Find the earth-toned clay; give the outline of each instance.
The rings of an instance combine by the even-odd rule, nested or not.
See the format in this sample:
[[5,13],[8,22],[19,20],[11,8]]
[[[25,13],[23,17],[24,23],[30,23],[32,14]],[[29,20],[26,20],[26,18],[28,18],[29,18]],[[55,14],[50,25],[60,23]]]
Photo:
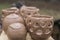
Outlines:
[[32,38],[32,39],[37,40],[45,40],[50,37],[53,29],[53,17],[45,15],[42,15],[38,16],[30,16],[26,18],[25,23],[26,21],[26,26]]
[[10,7],[12,8],[3,9],[2,12],[2,18],[6,17],[7,15],[12,14],[14,13],[19,15],[19,9],[18,9],[15,7]]
[[12,40],[26,40],[26,37],[27,31],[24,25],[20,23],[12,23],[14,24],[10,24],[7,30],[7,33],[6,33],[9,39]]
[[25,18],[32,15],[39,15],[39,9],[35,7],[31,7],[23,6],[20,10],[20,14],[21,14],[23,18]]
[[7,16],[6,16],[3,21],[2,23],[4,24],[2,25],[5,32],[7,29],[8,25],[12,24],[13,23],[17,23],[18,22],[24,24],[24,21],[22,17],[16,14],[11,14]]

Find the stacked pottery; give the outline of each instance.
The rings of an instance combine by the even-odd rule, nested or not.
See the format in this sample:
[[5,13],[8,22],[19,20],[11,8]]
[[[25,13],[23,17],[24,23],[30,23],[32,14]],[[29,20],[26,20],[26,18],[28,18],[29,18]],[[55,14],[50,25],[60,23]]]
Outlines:
[[8,27],[8,25],[12,24],[13,23],[19,23],[17,22],[24,24],[24,22],[21,16],[20,16],[16,14],[11,14],[7,16],[6,16],[3,21],[2,24],[3,22],[3,27],[4,31],[6,31]]
[[29,16],[34,15],[39,15],[39,9],[35,7],[23,7],[20,9],[20,13],[21,15],[24,19]]
[[[10,40],[26,40],[26,36],[27,32],[28,31],[31,36],[32,39],[35,40],[47,40],[51,35],[53,28],[53,17],[52,16],[44,15],[40,15],[39,13],[39,9],[35,7],[31,7],[23,6],[23,8],[22,6],[20,10],[14,7],[8,9],[2,10],[2,14],[3,20],[2,22],[3,26],[2,24],[4,32],[6,33],[9,39]],[[19,13],[19,11],[20,11],[20,12]],[[25,26],[26,26],[26,27],[25,28]]]
[[37,40],[47,40],[51,35],[53,28],[52,30],[53,26],[53,17],[45,15],[42,15],[38,16],[30,16],[26,18],[26,25],[28,26],[26,26],[32,38],[32,39]]
[[[10,40],[26,40],[26,37],[27,31],[25,27],[23,18],[19,15],[13,12],[14,10],[9,11],[8,14],[10,12],[12,13],[7,15],[6,13],[6,16],[4,16],[3,21],[2,23],[4,24],[2,25],[3,27],[4,32],[6,33],[9,39]],[[17,11],[15,11],[15,12],[16,12]]]

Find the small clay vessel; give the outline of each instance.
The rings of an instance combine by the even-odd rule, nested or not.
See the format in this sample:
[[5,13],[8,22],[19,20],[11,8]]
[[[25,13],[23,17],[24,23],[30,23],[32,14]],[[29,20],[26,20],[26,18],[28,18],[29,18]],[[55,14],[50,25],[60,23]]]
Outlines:
[[26,21],[26,26],[32,38],[32,39],[37,40],[44,40],[48,39],[51,35],[53,28],[53,23],[54,25],[53,18],[52,16],[45,15],[41,15],[39,16],[30,16],[26,18],[25,23]]
[[10,24],[7,30],[7,33],[6,33],[9,39],[12,40],[26,40],[26,37],[27,31],[24,25],[20,23],[12,23],[14,24]]
[[20,10],[20,14],[21,14],[23,18],[25,18],[32,15],[39,15],[39,9],[35,7],[31,7],[23,6]]
[[12,14],[14,13],[19,15],[19,9],[18,9],[15,7],[10,7],[12,8],[3,9],[2,12],[2,18],[6,17],[7,15]]
[[24,24],[24,21],[22,17],[16,14],[11,14],[7,16],[6,16],[3,21],[2,24],[4,25],[2,25],[5,32],[7,30],[8,26],[9,25],[13,23],[17,23],[18,22]]

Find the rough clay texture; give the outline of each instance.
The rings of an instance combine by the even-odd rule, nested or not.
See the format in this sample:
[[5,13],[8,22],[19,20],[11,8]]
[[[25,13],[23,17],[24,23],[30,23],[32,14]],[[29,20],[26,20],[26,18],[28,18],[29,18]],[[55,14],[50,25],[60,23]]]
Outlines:
[[39,15],[39,9],[35,7],[29,7],[24,6],[20,9],[20,13],[21,15],[24,19],[27,17],[33,15]]
[[[40,15],[39,13],[39,9],[35,7],[30,7],[24,6],[19,10],[14,7],[9,9],[6,9],[2,11],[3,16],[2,14],[3,22],[2,21],[3,25],[3,29],[6,34],[8,38],[8,39],[13,40],[20,40],[18,39],[23,40],[27,40],[25,39],[26,37],[27,31],[28,31],[30,35],[33,40],[51,40],[51,35],[53,28],[52,29],[53,25],[53,17],[45,15]],[[26,26],[25,28],[24,21],[25,19]],[[20,11],[20,12],[19,13],[19,11]],[[20,17],[20,15],[21,15],[21,16]],[[24,20],[23,21],[23,19],[24,19]],[[26,30],[26,28],[27,28],[27,29]]]
[[7,30],[7,33],[6,33],[9,38],[9,39],[14,40],[26,40],[27,31],[24,25],[20,23],[14,23],[10,25],[9,26]]
[[16,14],[11,14],[7,16],[6,16],[3,21],[2,23],[4,24],[2,25],[5,32],[6,31],[9,25],[13,23],[18,23],[16,22],[24,24],[24,22],[21,16],[20,16]]
[[[3,30],[0,36],[0,40],[10,40],[7,35],[7,33],[6,35],[4,31]],[[32,40],[29,34],[28,33],[26,40]],[[46,40],[54,40],[51,36]]]
[[19,16],[19,11],[16,7],[12,7],[12,8],[3,9],[2,12],[2,18],[3,18],[10,14],[18,14]]
[[48,16],[44,15],[40,15],[42,16],[30,16],[26,18],[25,23],[26,21],[26,26],[28,30],[29,31],[32,38],[32,39],[37,40],[44,40],[50,37],[51,33],[52,33],[53,23],[53,17]]

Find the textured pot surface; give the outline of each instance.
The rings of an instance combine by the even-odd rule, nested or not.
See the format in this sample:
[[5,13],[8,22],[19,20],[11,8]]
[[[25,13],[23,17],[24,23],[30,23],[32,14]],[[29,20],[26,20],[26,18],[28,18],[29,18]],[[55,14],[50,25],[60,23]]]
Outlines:
[[17,23],[18,22],[24,24],[24,22],[21,16],[20,16],[16,14],[11,14],[7,16],[6,16],[3,21],[3,25],[2,25],[4,30],[7,30],[8,25],[12,24],[13,23]]
[[53,17],[45,15],[42,15],[38,16],[30,16],[26,18],[25,23],[26,21],[26,26],[28,30],[30,33],[31,37],[35,40],[39,40],[39,39],[43,40],[48,38],[48,36],[49,38],[51,34],[53,29]]
[[3,18],[10,14],[13,14],[14,13],[19,15],[19,10],[17,8],[13,7],[5,9],[2,10],[2,16]]
[[7,30],[7,35],[10,39],[17,40],[15,39],[20,40],[18,39],[22,40],[25,40],[26,38],[27,31],[24,25],[20,23],[14,23],[10,25],[9,26]]
[[23,7],[20,9],[20,13],[24,19],[25,18],[28,16],[35,15],[39,15],[39,9],[35,7]]

